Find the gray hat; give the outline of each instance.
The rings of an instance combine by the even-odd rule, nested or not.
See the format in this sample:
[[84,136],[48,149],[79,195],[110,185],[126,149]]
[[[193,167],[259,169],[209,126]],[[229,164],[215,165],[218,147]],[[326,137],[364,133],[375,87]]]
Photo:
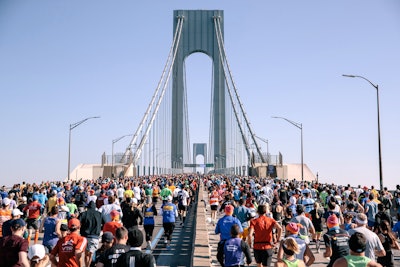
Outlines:
[[111,243],[113,241],[114,237],[112,233],[107,231],[108,232],[104,232],[102,236],[102,243],[106,243],[104,242]]

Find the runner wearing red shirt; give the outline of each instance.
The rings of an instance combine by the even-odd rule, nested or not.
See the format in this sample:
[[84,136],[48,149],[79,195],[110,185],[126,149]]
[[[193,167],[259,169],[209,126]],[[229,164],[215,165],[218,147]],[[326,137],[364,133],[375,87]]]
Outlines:
[[27,239],[29,244],[31,239],[32,231],[33,230],[35,231],[34,240],[34,244],[37,244],[39,236],[39,225],[40,227],[39,221],[41,214],[42,205],[38,202],[38,195],[34,194],[32,198],[34,200],[26,206],[24,207],[23,211],[27,213],[27,223],[28,235]]
[[[61,267],[81,267],[80,260],[82,254],[85,250],[87,243],[87,241],[85,237],[80,236],[79,232],[80,226],[80,221],[75,218],[69,220],[68,225],[70,232],[69,234],[59,240],[54,248],[51,252],[50,257],[51,262],[56,266]],[[58,255],[59,260],[55,257]]]
[[[280,237],[282,232],[281,226],[272,218],[266,216],[267,208],[265,205],[259,205],[257,210],[259,217],[250,221],[249,232],[247,241],[250,247],[253,245],[254,252],[254,256],[258,267],[265,266],[270,266],[272,258],[274,245],[272,232],[274,228],[277,230],[277,236]],[[252,239],[254,233],[254,245],[252,243]],[[280,242],[276,242],[277,245]]]

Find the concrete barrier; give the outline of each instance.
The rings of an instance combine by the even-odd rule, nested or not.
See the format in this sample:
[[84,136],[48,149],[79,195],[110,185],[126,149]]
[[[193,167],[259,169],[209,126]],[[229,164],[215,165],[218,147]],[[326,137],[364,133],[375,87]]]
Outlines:
[[206,221],[206,205],[204,205],[204,198],[203,194],[204,188],[204,184],[200,183],[198,194],[198,198],[196,203],[197,207],[196,224],[196,228],[194,250],[192,261],[192,266],[199,267],[207,267],[211,266],[211,255],[209,243],[208,232]]

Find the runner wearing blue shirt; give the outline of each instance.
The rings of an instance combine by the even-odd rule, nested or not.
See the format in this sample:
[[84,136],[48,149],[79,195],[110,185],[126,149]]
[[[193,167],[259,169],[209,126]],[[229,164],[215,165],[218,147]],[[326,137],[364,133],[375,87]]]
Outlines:
[[218,220],[215,230],[215,234],[220,234],[220,240],[218,244],[217,253],[217,259],[221,266],[224,266],[224,245],[227,240],[231,238],[231,229],[234,224],[237,224],[239,227],[239,232],[242,233],[243,231],[243,227],[242,229],[241,223],[238,218],[231,216],[233,215],[234,207],[231,205],[226,205],[224,211],[225,209],[225,216],[224,216]]
[[243,253],[245,257],[247,265],[248,265],[252,262],[250,249],[248,245],[244,240],[239,237],[239,225],[234,224],[231,229],[231,234],[232,238],[226,241],[224,247],[224,255],[225,267],[228,267],[241,266],[241,264]]
[[164,241],[165,245],[166,243],[167,249],[170,249],[170,245],[172,237],[172,234],[174,230],[175,226],[176,217],[178,217],[178,211],[176,205],[172,203],[172,197],[170,194],[167,198],[167,202],[162,205],[161,207],[160,214],[162,215],[163,219],[163,225],[165,237]]

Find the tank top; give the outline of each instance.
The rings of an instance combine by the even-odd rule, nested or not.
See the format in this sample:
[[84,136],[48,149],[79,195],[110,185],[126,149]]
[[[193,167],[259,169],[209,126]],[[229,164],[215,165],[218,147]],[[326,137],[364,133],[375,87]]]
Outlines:
[[371,259],[365,256],[348,255],[344,257],[346,259],[348,267],[365,267],[371,260]]
[[56,245],[59,238],[55,231],[56,226],[58,219],[53,217],[46,217],[44,223],[44,230],[43,241],[43,245],[48,246],[54,247]]
[[147,208],[146,207],[144,214],[144,225],[153,225],[155,224],[154,219],[154,212],[152,206]]
[[297,267],[299,262],[299,259],[295,259],[292,261],[287,259],[283,259],[283,263],[284,261],[285,263],[288,267]]

